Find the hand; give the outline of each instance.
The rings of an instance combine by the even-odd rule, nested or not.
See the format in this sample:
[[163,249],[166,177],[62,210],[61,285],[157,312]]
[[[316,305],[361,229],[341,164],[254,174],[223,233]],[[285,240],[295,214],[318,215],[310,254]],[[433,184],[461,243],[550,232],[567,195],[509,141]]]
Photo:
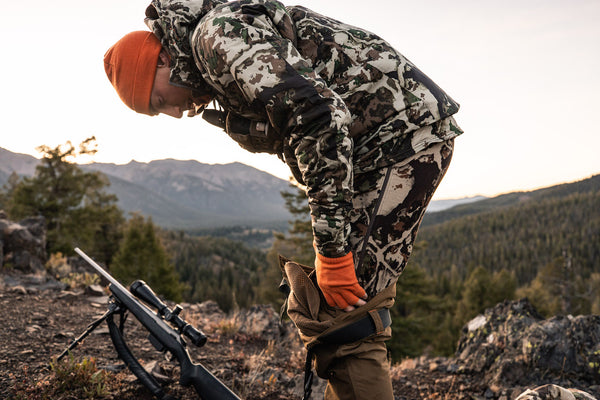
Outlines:
[[355,306],[361,306],[366,304],[367,295],[365,291],[358,283],[355,272],[352,252],[338,258],[330,258],[321,255],[317,252],[315,263],[318,284],[321,289],[328,305],[342,309],[347,312],[355,309]]

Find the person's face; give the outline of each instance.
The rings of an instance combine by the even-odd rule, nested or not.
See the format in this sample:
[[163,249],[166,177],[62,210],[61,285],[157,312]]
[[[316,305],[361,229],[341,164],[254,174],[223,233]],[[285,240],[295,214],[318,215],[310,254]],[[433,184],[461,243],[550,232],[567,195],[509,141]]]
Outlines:
[[181,87],[172,85],[169,81],[170,69],[169,57],[165,53],[161,51],[159,58],[150,99],[151,112],[155,115],[162,113],[177,118],[181,118],[184,112],[193,108],[194,106],[207,105],[210,101],[210,96],[193,97],[191,89]]

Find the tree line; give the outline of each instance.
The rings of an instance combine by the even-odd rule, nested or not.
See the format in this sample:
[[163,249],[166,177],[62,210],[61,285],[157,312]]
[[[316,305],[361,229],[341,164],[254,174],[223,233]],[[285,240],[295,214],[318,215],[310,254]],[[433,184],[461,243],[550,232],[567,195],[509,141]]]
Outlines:
[[[398,282],[396,302],[392,310],[394,335],[388,345],[395,359],[427,353],[434,355],[451,355],[464,324],[487,308],[505,300],[528,297],[543,315],[600,313],[600,189],[572,191],[564,185],[532,201],[523,201],[490,208],[435,224],[423,224],[411,260]],[[195,302],[214,299],[225,312],[259,303],[270,303],[278,307],[284,302],[277,288],[281,278],[278,255],[282,255],[311,266],[314,258],[309,211],[304,190],[300,188],[282,194],[287,208],[293,217],[286,232],[276,234],[272,246],[266,251],[226,238],[160,229],[148,218],[137,214],[125,216],[116,204],[116,197],[106,193],[108,179],[98,172],[83,172],[73,161],[78,155],[95,153],[94,139],[90,138],[76,147],[69,142],[54,148],[41,145],[42,158],[32,177],[19,177],[13,174],[0,192],[0,205],[14,221],[33,215],[43,215],[47,224],[47,254],[73,255],[73,247],[80,247],[110,270],[125,285],[136,279],[144,279],[161,295],[169,300]]]

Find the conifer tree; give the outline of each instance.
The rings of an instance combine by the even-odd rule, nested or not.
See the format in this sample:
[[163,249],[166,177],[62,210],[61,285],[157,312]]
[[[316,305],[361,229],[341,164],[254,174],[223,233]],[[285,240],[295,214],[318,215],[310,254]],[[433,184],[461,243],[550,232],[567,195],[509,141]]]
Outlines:
[[565,300],[572,295],[572,277],[565,269],[565,260],[561,257],[549,263],[539,270],[534,280],[528,285],[518,291],[519,295],[523,297],[527,297],[540,313],[546,317],[561,314],[569,313],[572,311]]
[[492,273],[481,265],[472,271],[467,278],[464,284],[464,288],[462,297],[458,304],[455,316],[455,328],[460,328],[471,319],[491,307],[502,301],[514,299],[516,288],[516,280],[515,276],[504,269],[496,273]]
[[393,335],[388,343],[388,347],[394,359],[398,360],[407,356],[413,357],[421,355],[427,346],[431,347],[439,327],[439,322],[443,320],[445,314],[441,300],[433,291],[433,286],[431,280],[422,268],[415,264],[409,264],[403,272],[397,283],[397,289],[396,302],[391,310]]
[[170,262],[167,254],[156,233],[154,225],[151,219],[146,220],[143,216],[134,214],[127,224],[122,242],[110,268],[112,274],[124,284],[128,285],[135,280],[141,279],[151,286],[156,293],[163,296],[172,301],[181,301],[183,286],[179,281],[174,267]]
[[20,178],[18,174],[14,171],[9,175],[7,182],[3,186],[1,191],[0,189],[0,210],[6,210],[7,206],[8,206],[8,202],[19,182]]
[[105,175],[97,172],[85,172],[71,161],[77,156],[95,154],[95,138],[91,137],[80,144],[77,150],[70,142],[53,148],[44,145],[37,148],[43,155],[33,177],[22,178],[17,183],[13,176],[6,194],[5,205],[10,218],[15,220],[32,216],[44,216],[47,226],[47,249],[49,253],[73,254],[73,248],[79,246],[92,256],[102,262],[109,263],[112,255],[116,250],[120,236],[123,217],[116,204],[117,200],[116,196],[107,194],[104,189],[110,184]]
[[310,208],[308,204],[308,198],[306,194],[305,188],[290,180],[291,192],[282,192],[281,194],[284,199],[286,207],[294,219],[289,221],[290,227],[287,235],[279,235],[276,240],[287,243],[288,247],[282,246],[289,254],[283,254],[287,257],[294,259],[294,261],[309,265],[313,264],[315,255],[313,248],[313,234],[310,215]]

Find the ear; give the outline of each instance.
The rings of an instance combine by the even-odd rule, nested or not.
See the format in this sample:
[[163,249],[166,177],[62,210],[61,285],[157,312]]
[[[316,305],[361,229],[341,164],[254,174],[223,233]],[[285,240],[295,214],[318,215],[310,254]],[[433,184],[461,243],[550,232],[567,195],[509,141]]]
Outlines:
[[171,66],[170,65],[170,58],[169,56],[164,49],[161,49],[157,63],[157,68],[162,68]]

